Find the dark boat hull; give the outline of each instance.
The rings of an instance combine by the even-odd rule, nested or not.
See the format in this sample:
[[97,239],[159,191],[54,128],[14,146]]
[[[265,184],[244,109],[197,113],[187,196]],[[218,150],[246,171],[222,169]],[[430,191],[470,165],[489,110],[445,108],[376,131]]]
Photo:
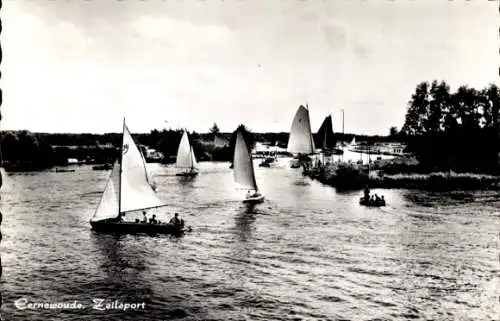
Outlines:
[[194,172],[194,171],[192,172],[182,172],[176,173],[176,176],[187,177],[193,177],[198,175],[198,172]]
[[136,234],[140,233],[151,234],[161,234],[180,235],[191,230],[191,228],[180,228],[175,226],[171,224],[152,224],[146,223],[124,222],[96,221],[96,222],[90,221],[93,230],[100,232],[123,234]]
[[366,206],[369,207],[382,207],[386,205],[385,201],[378,201],[380,202],[374,201],[376,202],[369,201],[363,198],[360,198],[360,202],[359,200],[360,205]]
[[264,196],[262,195],[261,195],[254,197],[250,197],[243,200],[242,202],[248,204],[255,204],[262,203],[264,200]]
[[110,165],[97,165],[92,167],[92,170],[111,170],[112,168],[112,166]]

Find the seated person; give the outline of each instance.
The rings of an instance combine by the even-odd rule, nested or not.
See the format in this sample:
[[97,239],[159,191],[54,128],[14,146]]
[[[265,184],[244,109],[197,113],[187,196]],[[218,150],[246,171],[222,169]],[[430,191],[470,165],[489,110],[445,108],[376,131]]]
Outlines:
[[143,221],[142,219],[141,223],[147,223],[147,220],[146,211],[144,211],[142,212],[143,216]]
[[152,224],[157,224],[158,222],[156,218],[156,216],[157,215],[153,214],[152,218],[149,219],[149,223]]
[[364,196],[365,200],[369,200],[370,198],[370,188],[369,190],[368,185],[366,185],[364,191]]
[[174,225],[176,226],[180,226],[180,221],[178,217],[178,213],[175,213],[175,216],[171,219],[169,223]]
[[247,198],[251,198],[260,196],[260,193],[257,191],[253,191],[249,190],[247,194]]

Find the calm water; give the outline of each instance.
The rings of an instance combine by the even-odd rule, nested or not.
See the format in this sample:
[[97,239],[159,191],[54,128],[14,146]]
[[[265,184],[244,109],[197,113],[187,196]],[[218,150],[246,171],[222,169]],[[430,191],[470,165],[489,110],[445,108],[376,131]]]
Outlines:
[[[193,180],[184,180],[174,176],[175,169],[154,164],[149,165],[160,188],[158,195],[170,206],[158,214],[167,220],[176,210],[195,230],[181,238],[101,235],[91,231],[88,221],[95,209],[109,172],[93,171],[88,167],[75,167],[76,172],[64,173],[44,172],[9,175],[2,186],[1,210],[4,214],[2,250],[3,275],[2,279],[3,315],[6,320],[374,320],[498,320],[498,296],[499,289],[498,245],[500,196],[499,192],[455,193],[440,194],[402,190],[383,190],[389,205],[382,210],[357,206],[360,193],[336,193],[335,189],[301,177],[300,172],[285,168],[257,168],[257,180],[267,198],[266,202],[249,210],[240,202],[246,191],[236,190],[228,164],[201,163],[201,174]],[[12,302],[23,297],[32,302],[78,302],[86,306],[83,310],[18,310]],[[133,303],[145,302],[145,309],[132,311],[109,310],[105,312],[91,308],[93,298]]]

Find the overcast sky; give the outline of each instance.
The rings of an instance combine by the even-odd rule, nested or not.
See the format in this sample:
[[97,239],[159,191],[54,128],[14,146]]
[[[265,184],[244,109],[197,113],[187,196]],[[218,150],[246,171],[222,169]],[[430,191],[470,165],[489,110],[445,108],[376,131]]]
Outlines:
[[349,0],[225,0],[150,0],[48,1],[6,0],[2,9],[2,47],[3,129],[26,129],[39,132],[120,132],[123,116],[133,133],[178,126],[205,133],[215,121],[223,131],[232,131],[242,122],[255,132],[288,131],[299,104],[309,103],[313,131],[317,130],[325,116],[332,113],[335,131],[341,131],[341,109],[345,109],[345,132],[386,135],[390,126],[402,126],[408,101],[418,82],[444,79],[454,88],[463,84],[481,88],[498,80],[498,2],[488,1],[408,0]]

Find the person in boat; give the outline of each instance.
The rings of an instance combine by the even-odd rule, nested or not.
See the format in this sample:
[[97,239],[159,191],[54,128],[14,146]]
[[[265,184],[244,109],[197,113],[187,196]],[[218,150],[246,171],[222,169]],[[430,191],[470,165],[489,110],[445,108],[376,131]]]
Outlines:
[[143,221],[142,219],[141,223],[147,223],[147,220],[146,211],[144,211],[142,212],[143,216]]
[[256,191],[249,190],[247,193],[246,198],[249,199],[247,198],[259,197],[260,195],[261,194]]
[[180,227],[181,223],[181,222],[178,217],[178,213],[175,213],[174,217],[171,219],[169,223],[174,225],[175,226]]
[[157,224],[158,222],[157,218],[156,220],[156,215],[154,214],[153,213],[152,218],[149,219],[149,223],[152,224]]
[[364,191],[364,199],[368,201],[370,200],[370,188],[369,190],[368,185],[366,185]]
[[375,202],[378,203],[379,203],[381,199],[380,198],[376,193],[375,196]]
[[381,202],[384,206],[386,204],[385,201],[383,194],[381,197]]

